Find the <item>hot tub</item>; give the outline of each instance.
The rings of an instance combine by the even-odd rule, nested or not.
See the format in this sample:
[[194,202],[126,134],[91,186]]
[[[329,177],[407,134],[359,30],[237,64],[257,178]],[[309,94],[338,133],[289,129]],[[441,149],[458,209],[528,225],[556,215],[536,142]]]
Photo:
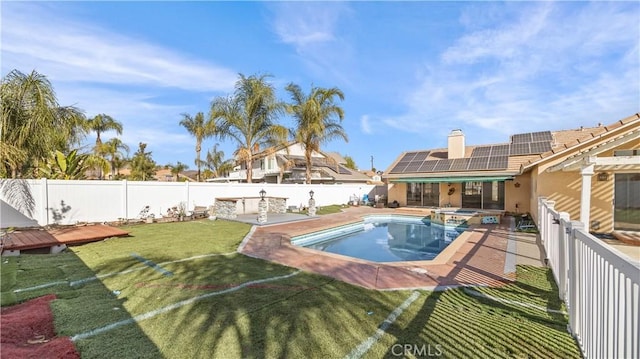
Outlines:
[[447,225],[463,226],[464,225],[491,224],[499,224],[504,211],[492,210],[458,209],[449,208],[435,209],[431,215],[431,219],[432,223]]

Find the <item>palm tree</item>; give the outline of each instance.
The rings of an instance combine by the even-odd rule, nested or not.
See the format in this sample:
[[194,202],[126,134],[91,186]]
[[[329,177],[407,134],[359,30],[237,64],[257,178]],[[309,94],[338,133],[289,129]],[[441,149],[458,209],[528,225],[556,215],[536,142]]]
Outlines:
[[249,77],[240,74],[235,86],[234,95],[226,98],[222,97],[214,100],[211,106],[210,118],[216,122],[217,134],[220,139],[232,138],[239,144],[233,156],[246,164],[247,182],[252,184],[253,168],[253,156],[261,148],[285,143],[287,136],[287,129],[283,126],[276,124],[277,116],[282,112],[283,104],[277,100],[273,86],[266,81],[267,75],[253,75]]
[[[108,156],[110,165],[112,178],[116,177],[117,170],[119,170],[116,165],[117,164],[121,166],[122,160],[127,157],[129,147],[118,138],[113,138],[100,145],[99,153],[103,155]],[[126,151],[126,154],[121,151]]]
[[131,161],[128,157],[119,158],[121,157],[118,157],[114,158],[111,164],[111,168],[115,169],[115,175],[112,179],[116,180],[120,180],[121,179],[126,178],[126,176],[122,174],[120,174],[120,169],[121,169],[132,162]]
[[196,156],[195,163],[197,167],[197,181],[201,182],[201,166],[202,162],[200,157],[202,141],[205,139],[214,135],[216,130],[215,123],[211,118],[205,121],[204,115],[202,112],[198,112],[194,118],[187,114],[182,114],[183,118],[179,124],[186,128],[189,133],[196,138],[196,144],[195,148],[196,152]]
[[[100,114],[95,116],[87,121],[87,125],[90,131],[96,132],[96,143],[94,149],[95,153],[100,156],[104,156],[105,154],[103,150],[101,138],[101,133],[106,132],[111,130],[115,131],[119,135],[121,135],[123,128],[121,123],[115,120],[111,116],[104,114]],[[98,178],[102,179],[103,173],[100,169]]]
[[296,127],[291,130],[293,137],[303,148],[305,153],[306,171],[306,183],[311,184],[311,169],[312,165],[311,156],[314,151],[320,151],[320,145],[336,138],[341,138],[348,142],[348,138],[341,124],[344,117],[344,112],[342,108],[335,103],[335,96],[344,101],[344,94],[337,87],[326,89],[312,86],[310,93],[306,96],[298,85],[291,83],[285,88],[291,95],[292,103],[287,106],[287,111],[293,115],[296,121]]
[[284,172],[290,169],[295,165],[295,161],[291,159],[287,158],[284,158],[280,164],[279,162],[280,174],[280,175],[278,179],[278,183],[281,183],[284,179]]
[[189,168],[188,167],[187,165],[179,161],[174,165],[169,163],[166,167],[171,169],[171,173],[176,176],[176,182],[180,181],[179,180],[179,174],[185,170]]
[[220,165],[217,170],[218,174],[218,176],[228,176],[229,173],[233,170],[234,166],[232,161],[231,160],[227,160],[221,164]]
[[138,149],[134,155],[131,160],[131,176],[130,176],[132,180],[140,180],[145,181],[151,178],[156,167],[156,163],[152,158],[152,151],[147,152],[146,149],[147,144],[140,142]]
[[89,130],[95,132],[97,137],[96,140],[96,147],[98,147],[102,142],[100,137],[101,133],[106,132],[111,130],[116,131],[117,135],[122,135],[123,128],[121,123],[115,120],[111,116],[104,114],[99,114],[88,120],[88,124]]
[[86,128],[81,125],[86,121],[84,115],[79,109],[70,106],[62,107],[58,104],[53,86],[44,75],[34,71],[27,75],[17,70],[13,70],[4,77],[0,86],[1,109],[0,128],[0,176],[15,178],[29,174],[36,175],[38,163],[44,161],[52,151],[59,150],[67,151],[71,145],[80,143],[86,132]]
[[222,173],[220,169],[225,167],[227,163],[232,167],[231,161],[224,159],[224,151],[218,150],[218,144],[215,144],[213,148],[207,152],[206,161],[203,162],[209,170],[211,170],[213,177],[220,177]]

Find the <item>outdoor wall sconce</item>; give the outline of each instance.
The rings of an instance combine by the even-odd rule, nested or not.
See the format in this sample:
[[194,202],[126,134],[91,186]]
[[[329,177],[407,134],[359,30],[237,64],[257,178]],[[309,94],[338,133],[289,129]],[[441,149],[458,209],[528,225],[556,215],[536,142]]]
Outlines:
[[314,191],[312,190],[310,190],[309,193],[311,199],[313,199]]
[[604,172],[600,172],[602,173],[598,173],[597,178],[598,181],[607,181],[609,180],[609,176],[608,173]]
[[518,188],[522,185],[518,182],[515,182],[514,185],[517,189]]
[[266,193],[266,192],[263,188],[259,193],[262,200],[264,200]]

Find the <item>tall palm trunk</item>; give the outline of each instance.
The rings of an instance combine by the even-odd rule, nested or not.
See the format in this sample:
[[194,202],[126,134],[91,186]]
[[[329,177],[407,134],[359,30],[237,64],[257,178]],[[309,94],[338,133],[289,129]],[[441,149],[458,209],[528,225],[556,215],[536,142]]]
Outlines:
[[307,165],[305,166],[306,168],[306,182],[307,184],[311,184],[311,169],[312,165],[311,158],[311,151],[307,150],[305,152],[305,160]]
[[252,183],[253,165],[251,157],[248,161],[247,159],[246,165],[247,169],[246,168],[247,178],[247,183]]
[[197,157],[196,161],[197,169],[197,174],[196,178],[197,182],[200,182],[201,180],[201,142],[202,141],[198,140],[196,146],[196,157]]

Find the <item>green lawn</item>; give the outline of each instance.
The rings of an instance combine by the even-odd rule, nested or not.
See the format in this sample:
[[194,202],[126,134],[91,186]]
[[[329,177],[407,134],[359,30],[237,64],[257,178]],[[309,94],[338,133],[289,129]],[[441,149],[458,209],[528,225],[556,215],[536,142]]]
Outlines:
[[[341,205],[327,205],[329,206],[324,206],[318,207],[316,211],[316,215],[321,215],[332,214],[341,212],[344,207]],[[308,214],[308,210],[309,209],[305,208],[298,213],[304,214]]]
[[[251,227],[235,222],[202,220],[189,222],[129,226],[132,236],[79,246],[59,255],[27,255],[2,259],[2,300],[5,305],[51,293],[57,294],[59,299],[52,303],[58,334],[71,337],[112,324],[111,329],[77,340],[76,345],[83,358],[113,357],[132,358],[203,358],[274,357],[341,358],[350,353],[380,328],[387,317],[411,295],[411,291],[372,291],[320,276],[236,254],[235,250]],[[396,357],[405,344],[420,350],[450,358],[514,357],[563,358],[580,357],[577,347],[566,330],[567,318],[561,314],[549,314],[543,310],[512,304],[522,302],[557,310],[563,310],[548,270],[534,267],[518,267],[518,282],[499,288],[481,288],[473,295],[461,289],[438,292],[420,291],[417,299],[390,325],[385,325],[386,334],[378,335],[364,358]],[[290,277],[250,285],[234,291],[240,284],[286,275]],[[14,293],[15,289],[55,282],[51,287]],[[478,293],[510,301],[506,302],[480,297]],[[94,275],[102,276],[100,280],[81,280]]]

